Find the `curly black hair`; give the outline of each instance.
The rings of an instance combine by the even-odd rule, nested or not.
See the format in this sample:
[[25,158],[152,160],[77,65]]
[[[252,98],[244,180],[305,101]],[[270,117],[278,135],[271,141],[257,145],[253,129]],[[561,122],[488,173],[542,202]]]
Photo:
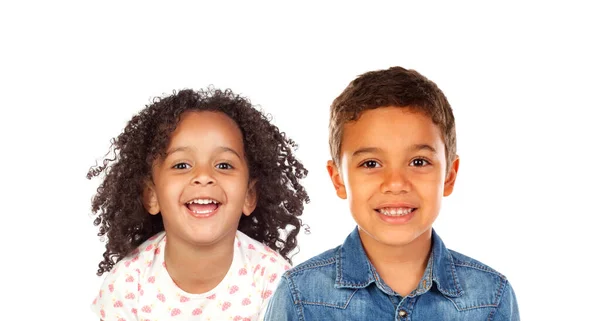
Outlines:
[[309,198],[304,188],[299,181],[309,173],[292,153],[298,146],[274,125],[270,123],[269,117],[253,107],[249,100],[233,93],[230,89],[221,90],[210,87],[196,91],[188,89],[173,92],[171,96],[154,98],[149,105],[130,120],[123,131],[112,143],[111,150],[115,157],[105,157],[101,165],[90,168],[87,178],[105,174],[92,201],[92,211],[96,216],[93,224],[100,227],[98,236],[108,238],[105,251],[97,273],[98,277],[111,270],[114,265],[150,237],[164,229],[161,215],[149,215],[143,205],[143,189],[145,181],[150,178],[152,165],[155,160],[164,157],[171,133],[175,130],[183,113],[189,111],[209,111],[222,112],[235,121],[242,132],[244,149],[248,164],[250,179],[257,181],[255,185],[258,197],[257,206],[251,216],[242,216],[238,226],[239,230],[256,240],[264,243],[290,261],[288,255],[297,245],[297,235],[302,224],[299,218]]

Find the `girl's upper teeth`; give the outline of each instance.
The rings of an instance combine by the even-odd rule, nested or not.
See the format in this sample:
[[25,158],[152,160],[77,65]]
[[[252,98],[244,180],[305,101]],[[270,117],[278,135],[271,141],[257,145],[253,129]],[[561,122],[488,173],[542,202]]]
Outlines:
[[194,203],[199,204],[208,204],[212,203],[217,204],[218,202],[212,199],[195,199],[193,200],[188,202],[188,204]]

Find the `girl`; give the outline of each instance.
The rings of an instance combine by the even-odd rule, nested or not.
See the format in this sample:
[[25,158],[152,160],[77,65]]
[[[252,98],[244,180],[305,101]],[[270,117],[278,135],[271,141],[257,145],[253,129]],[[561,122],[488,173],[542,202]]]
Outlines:
[[115,157],[105,159],[102,165],[91,169],[88,178],[105,173],[104,178],[92,202],[92,211],[98,216],[93,223],[99,227],[99,236],[107,236],[108,241],[97,275],[109,272],[92,306],[101,320],[260,320],[283,271],[289,268],[289,254],[296,246],[296,238],[302,222],[298,219],[309,199],[300,181],[308,172],[292,153],[295,143],[289,139],[247,100],[228,91],[210,89],[197,91],[183,90],[165,98],[156,98],[153,103],[132,118],[123,131],[113,142]]

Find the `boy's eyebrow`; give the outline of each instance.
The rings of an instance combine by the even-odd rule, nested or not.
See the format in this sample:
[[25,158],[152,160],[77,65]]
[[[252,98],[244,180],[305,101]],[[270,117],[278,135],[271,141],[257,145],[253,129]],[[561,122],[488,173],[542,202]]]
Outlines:
[[352,157],[355,157],[361,154],[372,153],[376,153],[381,152],[383,151],[379,148],[375,147],[362,147],[364,148],[360,148],[353,152]]
[[[372,153],[378,153],[382,152],[382,148],[372,147],[362,147],[364,148],[360,148],[353,152],[352,157],[355,157],[361,154]],[[435,148],[428,144],[415,144],[409,148],[412,151],[416,151],[427,150],[435,154],[437,152]]]
[[436,149],[430,145],[426,144],[414,144],[411,149],[414,151],[428,150],[433,153],[437,153]]

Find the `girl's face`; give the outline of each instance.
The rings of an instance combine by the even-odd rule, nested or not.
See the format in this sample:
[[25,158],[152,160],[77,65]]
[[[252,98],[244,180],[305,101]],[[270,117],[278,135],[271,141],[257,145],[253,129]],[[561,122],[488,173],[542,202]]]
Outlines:
[[170,139],[165,158],[154,162],[152,172],[152,182],[147,185],[144,192],[144,202],[147,209],[153,215],[161,213],[165,229],[170,241],[183,242],[193,246],[203,246],[233,239],[235,235],[241,215],[250,215],[256,206],[256,195],[252,182],[249,182],[249,172],[244,151],[242,134],[236,123],[222,112],[197,111],[182,114],[179,124]]

